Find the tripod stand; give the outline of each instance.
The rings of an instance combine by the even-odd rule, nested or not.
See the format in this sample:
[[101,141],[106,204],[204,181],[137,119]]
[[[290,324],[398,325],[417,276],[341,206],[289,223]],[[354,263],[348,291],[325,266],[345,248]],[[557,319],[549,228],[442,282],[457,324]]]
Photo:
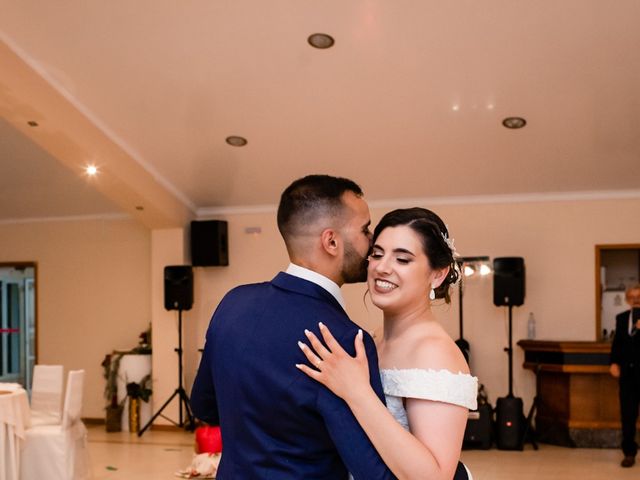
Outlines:
[[509,328],[509,342],[508,347],[504,349],[508,356],[509,389],[508,396],[497,398],[496,410],[497,446],[499,449],[512,450],[523,450],[524,419],[522,399],[513,395],[513,369],[512,365],[513,361],[512,332],[512,312],[513,304],[508,302]]
[[[169,398],[162,406],[152,417],[149,421],[138,433],[139,438],[150,427],[155,419],[160,416],[168,420],[178,427],[192,430],[194,426],[193,416],[191,410],[189,397],[183,387],[182,374],[183,370],[182,355],[182,309],[178,309],[178,318],[179,344],[178,348],[174,349],[178,354],[179,366],[178,383],[178,387]],[[167,407],[177,395],[179,403],[179,422],[177,423],[161,414],[163,410]],[[187,421],[183,423],[183,404],[186,413]]]

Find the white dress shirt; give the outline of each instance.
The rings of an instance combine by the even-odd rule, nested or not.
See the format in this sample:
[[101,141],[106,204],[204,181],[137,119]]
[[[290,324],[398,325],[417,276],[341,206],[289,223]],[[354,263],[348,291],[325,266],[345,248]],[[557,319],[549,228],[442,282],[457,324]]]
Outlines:
[[316,272],[292,263],[290,263],[286,271],[287,274],[307,280],[321,287],[330,293],[338,302],[342,308],[346,310],[344,300],[339,286],[334,282],[328,278]]

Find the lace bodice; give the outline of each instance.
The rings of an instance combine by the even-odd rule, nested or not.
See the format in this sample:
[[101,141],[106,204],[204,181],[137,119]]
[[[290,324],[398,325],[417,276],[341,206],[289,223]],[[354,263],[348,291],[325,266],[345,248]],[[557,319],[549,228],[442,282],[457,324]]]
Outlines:
[[403,398],[415,398],[442,402],[462,406],[472,410],[477,409],[477,390],[478,384],[477,377],[461,373],[455,374],[446,370],[402,369],[383,369],[381,373],[382,384],[386,399],[387,407],[394,417],[405,429],[409,430],[407,415],[403,403]]

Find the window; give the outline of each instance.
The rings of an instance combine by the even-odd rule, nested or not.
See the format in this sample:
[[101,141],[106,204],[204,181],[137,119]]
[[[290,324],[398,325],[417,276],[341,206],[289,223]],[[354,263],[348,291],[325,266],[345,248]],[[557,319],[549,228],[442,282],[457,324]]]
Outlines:
[[33,368],[36,358],[35,341],[36,331],[35,304],[35,264],[18,264],[12,265],[0,264],[0,381],[21,383],[29,388]]

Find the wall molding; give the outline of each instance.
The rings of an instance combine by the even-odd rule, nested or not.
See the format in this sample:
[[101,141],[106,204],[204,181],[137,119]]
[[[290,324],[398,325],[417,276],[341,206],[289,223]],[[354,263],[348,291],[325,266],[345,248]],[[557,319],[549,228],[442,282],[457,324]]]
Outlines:
[[62,222],[76,221],[115,220],[129,220],[134,219],[129,214],[121,213],[112,213],[108,214],[96,214],[80,215],[62,216],[40,217],[32,217],[8,219],[0,219],[0,225],[24,224],[33,223]]
[[[548,202],[581,201],[640,199],[640,190],[609,190],[605,191],[546,192],[532,193],[487,195],[455,196],[402,198],[396,199],[368,200],[370,208],[404,208],[417,205],[463,205],[496,204],[537,203]],[[196,209],[196,216],[199,220],[216,216],[271,213],[275,213],[277,209],[277,204],[269,204],[265,205],[217,207],[204,207]]]

